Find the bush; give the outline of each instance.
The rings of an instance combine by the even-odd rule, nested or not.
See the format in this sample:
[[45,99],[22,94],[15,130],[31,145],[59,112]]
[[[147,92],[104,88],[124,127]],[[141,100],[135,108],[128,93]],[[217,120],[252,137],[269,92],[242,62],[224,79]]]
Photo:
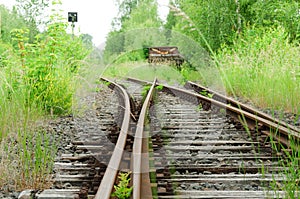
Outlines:
[[55,22],[50,24],[46,33],[42,35],[38,35],[37,42],[33,44],[25,43],[28,39],[26,36],[27,31],[17,29],[12,32],[13,38],[17,47],[17,53],[22,66],[23,76],[22,74],[23,86],[30,90],[28,103],[33,103],[40,104],[44,110],[57,114],[63,114],[69,112],[72,106],[72,98],[75,91],[74,81],[73,81],[81,65],[80,60],[84,59],[88,54],[89,50],[85,49],[81,40],[66,33],[67,24],[59,22]]

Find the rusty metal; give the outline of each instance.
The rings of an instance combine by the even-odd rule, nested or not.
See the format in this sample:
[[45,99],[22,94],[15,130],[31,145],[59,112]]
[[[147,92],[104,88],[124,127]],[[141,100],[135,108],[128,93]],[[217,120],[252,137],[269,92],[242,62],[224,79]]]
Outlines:
[[253,129],[258,128],[261,130],[266,129],[269,133],[266,135],[271,136],[282,144],[288,147],[291,147],[291,142],[290,138],[295,139],[292,141],[298,142],[300,139],[300,132],[288,128],[272,121],[263,118],[259,116],[248,112],[239,108],[234,107],[230,105],[199,94],[194,93],[186,90],[180,89],[174,87],[163,85],[165,90],[166,88],[170,93],[175,93],[179,96],[188,100],[196,100],[192,96],[196,97],[201,104],[203,104],[204,109],[206,107],[210,108],[212,105],[216,108],[223,109],[227,111],[225,112],[238,120],[242,123],[245,128],[252,127]]
[[300,129],[283,121],[277,119],[269,115],[251,107],[235,100],[210,89],[199,84],[193,83],[195,82],[188,81],[185,85],[186,88],[191,88],[197,92],[197,93],[206,92],[206,93],[211,95],[213,100],[214,99],[234,107],[248,112],[254,115],[256,115],[262,118],[273,122],[279,125],[287,128],[297,132],[300,132]]
[[161,46],[157,47],[149,47],[148,50],[148,62],[151,63],[174,63],[178,66],[179,66],[184,62],[184,58],[183,57],[179,52],[178,47],[174,46]]
[[[202,130],[202,119],[198,127],[195,122],[188,121],[196,121],[204,115],[209,114],[206,123],[209,125],[204,125],[205,128],[210,128],[217,132],[219,128],[210,117],[216,115],[213,108],[221,105],[212,104],[213,101],[202,101],[197,96],[192,97],[186,93],[175,90],[165,87],[165,91],[174,96],[174,97],[162,93],[162,97],[157,96],[157,107],[163,110],[158,111],[158,118],[152,117],[153,121],[160,120],[161,129],[154,133],[163,136],[162,141],[155,141],[153,151],[156,151],[153,156],[156,165],[153,169],[157,173],[156,178],[158,198],[199,198],[200,194],[206,198],[212,198],[218,194],[220,198],[223,197],[231,198],[236,197],[235,188],[231,187],[236,185],[244,191],[243,194],[250,194],[245,190],[262,190],[264,186],[260,187],[259,184],[268,184],[275,179],[280,183],[284,180],[281,176],[274,173],[283,170],[275,159],[271,162],[260,159],[261,154],[270,156],[274,155],[272,148],[269,142],[264,141],[265,136],[261,134],[257,136],[256,131],[252,130],[248,133],[244,130],[241,134],[235,129],[236,125],[233,123],[235,127],[233,129],[236,135],[246,135],[247,138],[240,137],[236,137],[239,141],[256,140],[260,142],[258,146],[254,143],[230,144],[224,143],[224,139],[227,142],[232,142],[232,137],[225,138],[222,136],[221,141],[209,138],[206,139],[211,141],[206,143],[206,140],[201,137],[211,133],[203,131],[199,132],[199,126]],[[239,155],[240,161],[219,159],[215,156],[224,154],[226,158],[233,156],[231,154]],[[203,109],[196,111],[198,102],[203,103],[208,103],[210,111],[203,110]],[[245,161],[241,155],[251,154],[256,156],[256,161]],[[257,178],[255,175],[260,172],[262,168],[266,169],[267,173],[263,172],[263,175],[268,175],[268,177]],[[221,188],[214,187],[215,184],[228,184],[223,188],[228,190],[222,193]],[[189,135],[191,130],[197,130],[193,137],[185,139],[185,135]],[[209,154],[212,156],[209,161],[205,156],[199,157],[199,154]],[[195,115],[195,119],[191,120],[186,118],[186,114]],[[169,139],[165,139],[164,135],[174,135],[174,137]],[[260,192],[261,194],[256,198],[265,198],[264,192]],[[182,155],[182,160],[176,160],[178,155]],[[232,119],[228,119],[228,124],[232,124]],[[230,135],[226,130],[222,135]],[[209,127],[210,121],[214,124]],[[161,150],[162,146],[167,153]],[[180,114],[184,112],[184,117]],[[184,103],[188,101],[193,103]],[[250,188],[247,186],[251,183]],[[204,145],[209,145],[214,147],[206,146]],[[172,171],[168,172],[171,168]],[[153,131],[156,131],[154,127]]]
[[[204,108],[209,109],[212,107],[220,109],[225,109],[227,114],[231,115],[244,125],[244,127],[249,126],[252,128],[258,128],[260,131],[268,136],[272,136],[281,143],[289,147],[290,147],[290,142],[289,137],[292,136],[295,140],[299,140],[299,130],[278,120],[276,120],[258,111],[231,99],[221,95],[213,93],[218,99],[211,98],[185,90],[172,87],[171,86],[163,85],[163,90],[186,100],[203,104]],[[132,196],[133,199],[150,199],[153,197],[151,191],[151,185],[149,175],[148,136],[146,131],[144,130],[145,120],[148,108],[149,108],[155,86],[158,85],[156,79],[152,84],[150,91],[149,91],[140,113],[134,140],[132,162],[133,195]],[[112,188],[112,187],[104,186],[108,184],[108,179],[103,178],[102,182],[96,196],[95,198],[109,198]],[[236,172],[241,169],[238,167],[211,168],[195,166],[198,171],[202,169],[203,171],[210,170],[216,173],[231,172]],[[115,179],[118,167],[116,166],[109,165],[107,170],[113,170],[114,174],[108,171],[108,178]],[[252,172],[258,172],[261,167],[248,167],[243,170],[245,171]],[[232,149],[237,150],[249,150],[252,148],[248,146],[243,146],[243,149],[233,146]],[[134,79],[128,79],[138,83],[149,84],[149,82],[142,81]],[[232,147],[223,148],[221,147],[215,147],[215,150],[228,150]],[[192,168],[194,166],[189,164],[189,168],[182,168],[183,170]],[[120,159],[122,155],[122,151],[118,151]],[[110,163],[116,162],[111,159]],[[113,186],[114,181],[110,180]],[[204,143],[199,142],[199,146]],[[263,195],[262,191],[259,195]],[[168,197],[165,198],[172,198],[172,196]],[[106,192],[105,196],[102,194]],[[220,192],[217,194],[224,194]],[[183,150],[179,148],[178,150]],[[104,184],[102,188],[100,187]]]
[[[264,130],[263,133],[270,137],[271,137],[287,147],[291,147],[291,139],[296,143],[292,144],[297,147],[298,143],[300,140],[300,130],[297,128],[282,121],[273,118],[265,114],[260,111],[245,105],[241,103],[226,96],[224,96],[206,88],[201,87],[217,98],[217,101],[213,98],[208,97],[185,90],[177,88],[163,84],[157,83],[163,86],[164,90],[172,94],[175,94],[179,96],[195,103],[199,102],[202,104],[203,108],[210,109],[212,105],[217,108],[221,109],[225,109],[227,114],[231,115],[233,117],[243,124],[246,128],[251,127],[249,128]],[[149,82],[132,78],[127,78],[128,80],[145,84],[149,84]],[[194,88],[197,85],[192,84]],[[191,85],[191,82],[187,83]]]
[[104,78],[102,78],[101,77],[102,81],[108,82],[111,84],[108,86],[113,87],[120,92],[124,100],[124,113],[123,120],[118,140],[114,149],[114,151],[108,165],[100,185],[98,190],[94,198],[97,199],[108,199],[112,196],[111,195],[118,172],[125,145],[130,122],[131,113],[130,112],[130,100],[128,95],[125,89],[118,85]]
[[[203,87],[198,87],[214,96],[211,98],[189,91],[161,84],[155,79],[153,83],[130,78],[128,80],[141,84],[152,85],[149,91],[138,117],[139,117],[134,138],[132,158],[131,156],[133,194],[131,199],[153,199],[149,174],[148,136],[149,137],[148,133],[145,129],[145,121],[155,89],[155,85],[162,85],[164,91],[197,104],[201,102],[203,109],[209,109],[212,107],[219,109],[225,109],[227,114],[231,115],[244,125],[244,127],[249,126],[254,129],[258,129],[266,137],[271,136],[279,142],[290,148],[290,136],[298,141],[300,140],[299,129],[273,118],[250,107],[240,103],[234,100]],[[123,107],[122,124],[118,139],[112,155],[95,197],[95,199],[110,199],[119,169],[130,125],[131,111],[132,109],[130,99],[126,91],[123,87],[116,84],[107,79],[103,78],[101,80],[109,83],[109,87],[118,91],[119,98],[123,101],[121,106]],[[187,150],[194,151],[193,147],[197,145],[197,150],[206,150],[205,145],[216,145],[211,151],[218,150],[235,150],[244,151],[251,150],[254,144],[258,144],[258,141],[247,142],[243,142],[244,146],[234,146],[240,144],[241,141],[211,141],[197,141]],[[189,165],[186,167],[177,168],[183,170],[189,169],[203,172],[209,170],[215,173],[234,172],[239,172],[240,167],[226,166],[218,168],[212,167],[199,167],[199,165]],[[65,159],[84,159],[97,154],[101,156],[100,152],[101,148],[95,143],[91,142],[89,146],[82,147],[78,146],[78,148],[87,148],[91,150],[95,150],[95,153],[76,157],[65,157]],[[261,167],[254,166],[245,168],[243,172],[258,173]],[[80,197],[87,198],[88,190],[84,185],[78,192]],[[174,147],[171,145],[164,149],[176,151],[177,150],[181,151],[188,148]],[[172,142],[173,145],[189,145],[188,141]],[[265,165],[265,168],[276,171],[283,168],[272,168],[271,165]],[[179,127],[165,126],[164,130],[175,130]],[[189,81],[188,85],[196,90],[197,86]],[[232,156],[233,157],[222,157],[220,158],[234,159],[241,158]],[[262,156],[265,160],[272,159],[272,157]],[[227,145],[225,144],[233,145],[225,147],[217,145]],[[193,126],[193,122],[187,122],[187,124]],[[257,157],[245,157],[251,159],[257,159]],[[197,179],[190,178],[190,181],[197,181]],[[205,156],[205,158],[216,158],[216,156],[211,157]],[[177,180],[166,180],[171,182]],[[80,180],[80,175],[76,177]],[[174,196],[166,197],[164,198],[171,198]],[[261,191],[260,195],[264,194]],[[171,191],[167,189],[166,192]],[[224,194],[220,192],[217,194]],[[178,165],[172,165],[175,167]],[[77,144],[80,145],[79,141]],[[264,149],[264,147],[259,148]]]
[[133,147],[133,156],[132,161],[133,169],[133,199],[153,199],[152,194],[150,181],[149,174],[149,167],[148,144],[148,137],[144,129],[145,122],[148,110],[153,97],[154,89],[156,84],[156,80],[154,80],[142,107],[142,109],[140,113],[136,131],[135,136]]

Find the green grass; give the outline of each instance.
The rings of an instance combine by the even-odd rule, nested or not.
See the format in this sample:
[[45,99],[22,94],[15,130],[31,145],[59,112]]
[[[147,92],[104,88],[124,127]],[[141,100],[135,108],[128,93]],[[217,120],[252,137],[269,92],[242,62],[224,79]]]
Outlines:
[[273,149],[279,153],[283,154],[282,155],[278,157],[278,166],[283,168],[278,173],[274,172],[274,176],[276,176],[283,177],[283,181],[279,182],[274,178],[270,185],[270,189],[274,191],[275,191],[276,197],[280,199],[278,190],[279,191],[285,191],[286,195],[285,198],[292,199],[299,198],[300,196],[300,174],[299,167],[300,163],[299,142],[300,141],[295,141],[291,136],[290,139],[290,148],[286,149],[286,147],[281,145],[276,142],[275,141],[273,137],[271,137],[270,140]]
[[114,187],[115,191],[113,192],[111,196],[114,197],[114,196],[118,198],[119,199],[126,199],[130,198],[131,195],[133,190],[133,187],[130,187],[130,184],[131,178],[128,177],[131,175],[131,172],[123,173],[120,172],[118,176],[119,181],[117,185],[114,185]]
[[0,140],[8,135],[12,132],[16,133],[20,127],[30,126],[32,122],[36,120],[42,115],[42,111],[38,108],[37,104],[31,103],[33,104],[28,105],[28,98],[30,90],[28,90],[24,87],[15,88],[14,81],[7,77],[7,73],[2,70],[0,70],[0,102]]
[[55,146],[50,141],[50,136],[44,133],[36,130],[37,122],[45,115],[43,109],[34,102],[30,103],[30,94],[31,90],[26,86],[21,84],[20,78],[17,78],[19,74],[7,69],[1,68],[0,73],[1,77],[0,82],[0,143],[0,187],[4,188],[10,187],[10,190],[19,190],[27,188],[31,188],[38,189],[48,187],[50,183],[53,162],[53,158],[56,152]]
[[[242,97],[254,103],[257,107],[266,108],[270,110],[293,113],[296,115],[295,119],[299,118],[300,110],[300,59],[299,55],[300,51],[300,47],[296,44],[290,43],[285,30],[280,27],[267,30],[262,30],[253,28],[245,31],[241,38],[237,40],[233,47],[225,47],[217,54],[217,65],[221,72],[225,87],[230,95]],[[277,182],[274,180],[269,188],[275,191],[285,191],[287,194],[286,198],[297,198],[294,193],[299,192],[299,181],[300,177],[299,166],[299,151],[294,149],[290,152],[285,153],[286,158],[283,157],[279,159],[278,164],[284,168],[279,174],[287,178],[282,182]],[[282,147],[278,147],[272,140],[273,149],[281,153]],[[261,171],[264,172],[264,167]]]
[[105,72],[104,70],[104,76],[113,77],[131,77],[145,80],[149,81],[153,81],[156,76],[159,80],[164,80],[170,83],[176,83],[181,82],[181,84],[184,80],[183,76],[174,68],[166,65],[151,65],[145,62],[144,62],[138,61],[140,62],[134,62],[119,64],[115,64],[107,66]]
[[[224,48],[219,54],[218,59],[220,63],[220,67],[226,80],[225,84],[230,94],[233,92],[237,95],[248,99],[260,107],[286,111],[296,113],[300,113],[300,56],[300,47],[294,44],[289,43],[284,30],[281,28],[267,30],[264,34],[252,32],[256,30],[250,30],[245,34],[244,38],[237,41],[233,48],[234,49]],[[233,89],[229,89],[231,86]]]
[[212,67],[200,68],[197,70],[189,69],[188,67],[184,67],[180,70],[178,70],[174,67],[169,65],[160,64],[154,65],[156,64],[149,64],[142,61],[133,62],[118,64],[107,65],[104,70],[103,75],[104,76],[112,78],[127,77],[131,77],[148,81],[153,82],[154,78],[158,78],[158,80],[167,82],[168,84],[173,85],[184,84],[187,80],[191,81],[200,82],[203,84],[212,86],[216,87],[220,90],[223,90],[222,80],[220,75],[217,69]]
[[42,132],[37,132],[35,128],[37,122],[44,114],[41,107],[34,103],[29,103],[29,94],[30,90],[24,86],[14,86],[14,82],[18,79],[8,78],[10,73],[2,69],[0,73],[2,77],[0,80],[0,138],[0,187],[5,188],[9,188],[11,190],[19,190],[25,188],[41,188],[49,186],[53,161],[50,160],[56,152],[54,145],[50,143],[50,137]]
[[49,23],[46,31],[38,35],[34,44],[28,42],[28,30],[16,29],[12,31],[12,42],[7,44],[0,43],[1,58],[0,63],[0,188],[10,187],[10,191],[24,189],[28,188],[41,189],[49,186],[53,163],[53,159],[56,154],[56,148],[50,135],[38,130],[38,122],[50,117],[69,114],[73,111],[75,95],[78,84],[76,81],[82,68],[87,65],[83,61],[90,51],[83,44],[80,38],[71,36],[66,32],[67,24],[53,18],[51,23]]
[[2,188],[6,187],[10,187],[10,190],[36,189],[40,189],[49,188],[51,184],[52,172],[54,160],[56,153],[56,146],[51,138],[51,136],[43,132],[38,132],[36,133],[28,131],[21,131],[14,137],[7,137],[2,140],[6,141],[1,143],[1,150],[0,154],[1,158],[0,167],[0,183]]

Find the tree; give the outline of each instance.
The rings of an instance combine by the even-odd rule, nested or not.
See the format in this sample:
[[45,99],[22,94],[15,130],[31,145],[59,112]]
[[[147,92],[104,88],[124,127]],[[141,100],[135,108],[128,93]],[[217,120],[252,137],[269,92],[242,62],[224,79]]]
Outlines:
[[247,20],[256,25],[262,27],[266,27],[283,26],[287,31],[291,40],[299,40],[300,36],[300,28],[299,24],[300,24],[299,1],[295,0],[284,0],[264,1],[260,1],[256,0],[250,8],[251,18]]
[[45,19],[46,8],[50,6],[49,5],[50,0],[16,0],[18,12],[25,18],[26,23],[29,28],[30,31],[29,36],[29,41],[32,43],[34,41],[34,37],[39,33],[39,31],[38,27],[45,24],[44,18]]
[[117,24],[116,20],[120,22],[119,29],[114,29],[109,35],[107,39],[106,46],[104,54],[106,59],[112,55],[114,55],[113,57],[121,53],[126,54],[126,60],[134,61],[142,59],[145,59],[144,48],[154,45],[162,45],[166,44],[166,40],[162,28],[162,22],[158,16],[157,3],[155,0],[126,0],[119,4],[119,8],[122,18],[116,19],[113,25]]
[[177,16],[177,23],[175,27],[176,30],[184,34],[189,36],[198,42],[204,47],[208,48],[204,39],[206,40],[209,45],[211,49],[215,50],[219,49],[222,44],[226,43],[230,43],[233,35],[237,32],[237,27],[236,4],[235,0],[230,0],[226,1],[222,0],[200,1],[186,0],[179,0],[175,2],[177,3],[178,9],[171,9]]
[[[175,30],[180,32],[192,38],[207,48],[207,42],[213,51],[217,51],[223,44],[231,45],[236,38],[240,36],[244,29],[253,26],[263,29],[273,27],[282,26],[286,29],[291,40],[299,39],[300,25],[299,2],[296,0],[276,0],[272,1],[250,0],[212,0],[208,1],[192,0],[173,0],[171,6],[171,12],[169,15],[167,23],[170,26]],[[176,17],[176,23],[174,26],[174,17],[171,17],[173,12]]]
[[0,9],[1,27],[1,38],[3,42],[8,43],[11,41],[11,37],[10,33],[13,29],[18,28],[25,28],[27,27],[25,19],[17,13],[17,11],[15,8],[11,11],[2,5],[0,5]]
[[93,45],[93,40],[92,42],[93,38],[90,34],[81,34],[80,37],[82,41],[85,45],[87,48],[91,48]]
[[104,62],[107,63],[111,62],[112,60],[110,59],[113,59],[123,52],[124,52],[124,33],[123,35],[121,31],[110,31],[106,40],[106,44],[104,52]]
[[159,44],[164,44],[165,40],[164,35],[160,32],[160,27],[162,27],[162,21],[160,20],[158,15],[157,4],[155,0],[145,0],[139,2],[139,6],[134,9],[131,14],[129,19],[125,20],[123,23],[123,28],[126,33],[124,46],[126,50],[138,49],[148,46]]
[[115,0],[117,7],[119,7],[119,12],[118,14],[119,16],[115,18],[114,22],[113,23],[114,25],[112,26],[122,28],[123,22],[129,19],[132,12],[137,6],[138,4],[138,0]]

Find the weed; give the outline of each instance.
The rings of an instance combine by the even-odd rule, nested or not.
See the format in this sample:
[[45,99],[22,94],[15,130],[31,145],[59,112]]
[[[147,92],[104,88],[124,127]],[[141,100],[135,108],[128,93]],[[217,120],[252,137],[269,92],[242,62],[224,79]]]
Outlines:
[[[51,23],[48,23],[47,29],[42,33],[38,35],[33,43],[29,43],[28,34],[28,30],[24,29],[16,29],[11,32],[12,43],[4,45],[10,47],[5,49],[5,53],[1,53],[1,57],[5,54],[5,59],[1,60],[0,77],[0,144],[2,149],[0,157],[0,185],[15,185],[15,189],[34,188],[46,188],[49,184],[49,177],[52,170],[53,157],[55,156],[55,147],[51,142],[51,137],[43,132],[35,132],[36,121],[40,120],[45,114],[53,114],[58,115],[70,113],[74,102],[74,95],[77,84],[76,79],[79,73],[80,67],[85,66],[82,62],[89,52],[89,49],[83,45],[82,40],[78,37],[73,37],[67,33],[67,23],[61,22],[59,14],[54,14],[51,18]],[[2,41],[0,41],[1,52],[3,47]]]
[[157,85],[155,88],[160,91],[163,90],[163,85]]
[[131,173],[132,172],[129,172],[125,173],[119,173],[118,179],[119,179],[119,184],[114,186],[115,192],[111,195],[117,197],[119,199],[129,199],[131,195],[133,188],[134,187],[129,187],[130,180],[129,176]]
[[6,143],[2,143],[1,148],[2,148],[1,153],[2,158],[0,162],[0,170],[3,171],[0,177],[0,184],[5,185],[14,186],[14,190],[33,189],[44,189],[50,187],[51,183],[51,175],[53,170],[54,158],[56,154],[57,148],[55,144],[51,140],[51,136],[43,132],[33,133],[29,131],[21,131],[21,129],[16,137],[11,137],[5,138]]
[[220,68],[223,72],[223,77],[226,88],[231,95],[238,95],[250,100],[256,105],[263,108],[271,108],[277,110],[283,109],[286,111],[297,113],[299,109],[299,101],[300,95],[299,91],[300,87],[299,79],[297,75],[300,71],[299,60],[300,62],[299,55],[300,49],[298,45],[288,42],[288,38],[286,38],[286,31],[281,27],[273,29],[265,30],[252,29],[245,32],[242,39],[238,40],[232,48],[224,47],[217,57],[220,63]]
[[199,92],[201,93],[200,94],[204,96],[209,98],[213,98],[213,94],[209,93],[207,90],[203,90]]
[[111,85],[111,82],[106,82],[105,80],[104,85],[108,87]]
[[143,102],[145,100],[148,93],[151,87],[151,85],[145,85],[142,90],[141,94],[143,98]]
[[196,111],[200,111],[203,110],[203,107],[201,103],[197,106],[197,107]]
[[[280,183],[273,179],[272,188],[274,191],[283,190],[286,192],[286,197],[289,198],[299,198],[300,196],[300,181],[299,183],[300,175],[299,167],[300,163],[300,154],[298,149],[299,145],[296,140],[290,139],[291,147],[291,149],[286,149],[282,146],[280,147],[282,152],[285,153],[283,157],[279,159],[279,165],[283,167],[282,171],[279,174],[284,177],[284,179],[282,183]],[[274,145],[276,144],[271,144]]]

